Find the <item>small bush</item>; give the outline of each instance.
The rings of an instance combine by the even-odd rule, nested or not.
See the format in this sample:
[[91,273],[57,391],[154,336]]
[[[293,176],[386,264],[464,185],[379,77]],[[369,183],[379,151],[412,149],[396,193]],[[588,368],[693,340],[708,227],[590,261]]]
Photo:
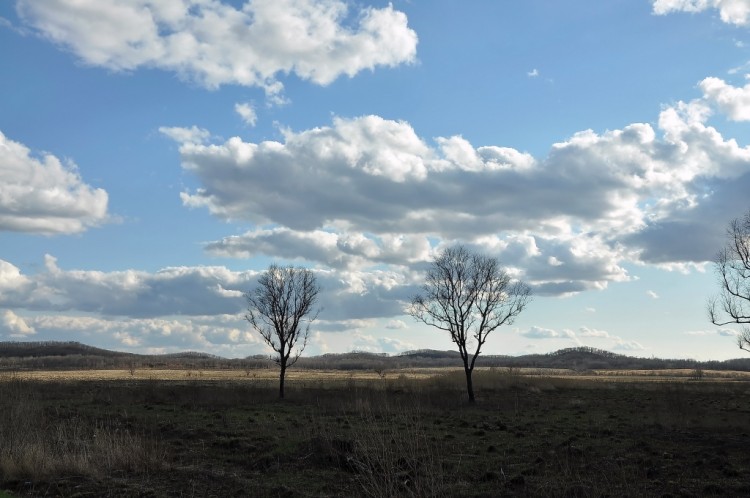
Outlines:
[[388,405],[378,405],[376,409],[369,403],[358,404],[355,415],[350,415],[344,425],[350,428],[346,435],[335,433],[330,426],[318,425],[312,439],[320,457],[354,474],[362,495],[375,498],[408,496],[419,497],[438,497],[447,495],[447,483],[440,458],[441,451],[422,425],[419,409],[413,406],[400,406],[395,409]]

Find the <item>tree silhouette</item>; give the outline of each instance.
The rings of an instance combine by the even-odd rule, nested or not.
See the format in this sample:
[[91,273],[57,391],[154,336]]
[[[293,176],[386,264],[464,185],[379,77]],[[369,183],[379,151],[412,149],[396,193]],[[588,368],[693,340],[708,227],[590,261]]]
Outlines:
[[[716,257],[715,266],[718,275],[721,288],[720,294],[709,301],[708,310],[710,320],[717,326],[732,324],[750,324],[750,210],[742,219],[738,218],[731,221],[728,226],[726,235],[727,239],[725,246]],[[740,349],[750,352],[750,327],[744,326],[737,339],[737,343]]]
[[490,333],[504,324],[511,324],[515,318],[527,306],[531,298],[530,288],[522,281],[513,281],[495,258],[471,252],[463,246],[458,245],[446,249],[436,257],[427,272],[423,292],[413,298],[408,313],[418,320],[449,333],[453,342],[457,345],[465,371],[469,401],[474,403],[475,399],[472,381],[472,374],[476,360]]
[[314,273],[308,269],[289,266],[283,267],[272,265],[259,278],[257,287],[247,294],[248,308],[246,318],[263,339],[277,354],[275,361],[280,366],[279,398],[284,398],[284,386],[286,370],[297,362],[307,343],[310,323],[317,318],[320,309],[314,309],[320,290]]

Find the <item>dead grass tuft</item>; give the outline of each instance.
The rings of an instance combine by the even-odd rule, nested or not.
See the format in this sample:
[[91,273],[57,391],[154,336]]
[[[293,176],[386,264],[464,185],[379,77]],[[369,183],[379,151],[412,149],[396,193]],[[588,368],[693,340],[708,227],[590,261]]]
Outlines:
[[3,443],[0,449],[0,474],[5,480],[22,479],[42,480],[61,475],[79,475],[95,477],[103,477],[116,470],[140,473],[147,473],[163,468],[164,450],[154,440],[105,420],[89,420],[75,416],[63,417],[56,413],[47,414],[35,397],[34,391],[26,388],[25,381],[17,378],[0,384],[0,439]]

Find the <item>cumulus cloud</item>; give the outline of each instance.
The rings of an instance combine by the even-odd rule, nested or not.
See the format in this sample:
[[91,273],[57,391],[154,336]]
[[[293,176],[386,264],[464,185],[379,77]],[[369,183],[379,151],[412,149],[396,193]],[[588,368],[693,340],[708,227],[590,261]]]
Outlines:
[[195,125],[189,128],[181,127],[159,127],[159,132],[163,134],[171,139],[180,143],[192,143],[201,144],[206,142],[211,136],[210,131],[197,127]]
[[650,298],[655,299],[659,299],[660,296],[654,291],[652,290],[648,290],[646,293]]
[[245,234],[207,243],[206,248],[212,254],[237,257],[265,254],[300,258],[337,268],[360,268],[366,264],[415,264],[429,260],[431,249],[459,239],[500,258],[517,275],[530,280],[537,294],[562,295],[603,288],[610,282],[630,279],[623,262],[643,262],[674,268],[710,261],[720,240],[727,212],[741,212],[746,206],[746,193],[750,185],[750,148],[725,137],[706,123],[713,110],[705,98],[664,108],[659,116],[658,128],[640,122],[599,134],[588,129],[554,145],[544,159],[501,145],[475,146],[461,136],[422,139],[408,123],[371,116],[334,119],[332,125],[297,132],[285,130],[284,141],[246,142],[236,136],[222,143],[180,142],[182,167],[196,176],[202,187],[180,193],[186,207],[206,209],[221,219],[250,221],[263,226]]
[[715,106],[731,120],[736,121],[750,121],[750,82],[741,88],[732,86],[721,79],[714,77],[709,77],[701,81],[699,85],[704,94],[704,98]]
[[349,332],[361,329],[367,329],[373,327],[377,321],[373,319],[349,319],[335,320],[319,319],[314,322],[316,330],[333,333],[344,332]]
[[79,233],[107,221],[108,194],[102,189],[92,187],[84,183],[78,172],[75,164],[69,161],[65,162],[50,154],[44,153],[36,156],[25,146],[8,138],[0,131],[0,231],[13,231],[44,234],[68,234]]
[[32,280],[22,274],[19,268],[8,262],[0,259],[0,292],[1,290],[0,296],[7,295],[11,292],[28,293],[33,285]]
[[641,351],[646,349],[643,345],[636,341],[628,341],[619,336],[613,335],[606,331],[584,326],[580,328],[577,337],[587,339],[593,339],[602,344],[605,349],[610,349],[616,351]]
[[321,127],[297,133],[287,131],[284,143],[274,142],[248,143],[235,136],[223,144],[202,145],[184,142],[180,149],[184,168],[198,176],[204,188],[182,194],[183,202],[189,207],[205,207],[221,218],[277,223],[296,230],[315,230],[331,224],[374,233],[435,233],[443,236],[491,233],[522,228],[536,222],[553,233],[565,228],[566,222],[573,217],[601,231],[633,231],[644,218],[638,204],[659,194],[676,201],[687,195],[684,183],[695,176],[696,161],[676,162],[664,154],[681,155],[677,144],[656,142],[654,130],[647,124],[632,125],[623,130],[599,135],[589,131],[576,134],[570,141],[556,144],[547,160],[535,161],[531,156],[508,148],[494,146],[474,147],[461,137],[437,138],[432,146],[418,136],[408,123],[387,120],[374,115],[351,119],[335,118],[332,127]]
[[[243,313],[247,303],[242,295],[256,285],[259,271],[233,271],[221,266],[169,267],[152,273],[134,270],[106,272],[83,270],[66,270],[59,267],[56,258],[48,255],[45,260],[45,270],[33,275],[24,275],[11,263],[0,259],[0,308],[33,310],[43,312],[81,312],[105,317],[154,318],[169,316],[216,316]],[[415,285],[401,273],[383,270],[367,271],[348,271],[318,270],[316,274],[323,290],[320,303],[326,310],[326,319],[333,321],[392,317],[402,314],[403,305],[416,291]]]
[[724,337],[736,337],[740,334],[738,331],[726,328],[718,328],[720,329],[704,330],[699,330],[689,331],[685,332],[686,335],[697,336],[716,336],[716,335]]
[[28,325],[26,321],[11,310],[5,310],[2,315],[2,320],[0,320],[0,331],[5,330],[5,335],[12,337],[22,337],[30,335],[36,332],[34,328]]
[[18,0],[17,10],[21,18],[41,35],[72,52],[85,63],[118,71],[147,67],[167,70],[209,88],[227,84],[261,87],[271,96],[278,95],[283,86],[277,79],[278,73],[293,73],[302,79],[326,86],[341,75],[353,76],[363,70],[383,66],[392,66],[415,61],[417,36],[408,26],[406,15],[389,5],[382,8],[367,7],[351,13],[346,2],[338,0],[256,0],[239,5],[217,0],[189,0],[156,2],[145,0],[123,2],[115,0]]
[[390,320],[385,326],[386,329],[393,330],[397,330],[401,329],[408,328],[407,324],[403,321],[402,320],[394,319],[395,320]]
[[267,229],[261,228],[236,236],[231,236],[206,244],[205,248],[208,253],[216,256],[240,258],[249,258],[265,254],[287,259],[303,259],[309,262],[319,263],[334,268],[360,268],[380,263],[391,264],[409,264],[428,260],[432,253],[430,242],[425,236],[384,234],[377,236],[354,232],[337,233],[325,230],[297,231],[284,227],[276,227]]
[[578,336],[582,337],[599,338],[603,338],[607,339],[611,337],[609,333],[606,331],[596,329],[583,326],[579,330]]
[[240,312],[244,306],[242,292],[247,291],[257,274],[253,272],[233,272],[221,267],[169,267],[154,273],[132,270],[106,272],[83,270],[64,270],[58,267],[56,259],[48,255],[45,260],[45,271],[32,275],[23,275],[18,268],[6,261],[0,262],[0,287],[4,290],[0,295],[0,307],[50,311],[80,311],[112,316],[149,317],[176,315],[205,315]]
[[357,333],[354,338],[353,346],[353,350],[364,352],[381,353],[396,353],[418,349],[413,343],[394,338],[384,337],[377,337],[371,334]]
[[653,0],[653,12],[658,15],[662,15],[674,12],[700,12],[710,8],[717,9],[723,22],[741,26],[747,25],[750,19],[750,4],[745,0]]
[[27,322],[37,330],[39,335],[48,340],[63,337],[69,340],[77,340],[115,349],[136,349],[140,351],[163,353],[191,350],[196,351],[210,351],[215,354],[231,357],[246,356],[263,348],[260,337],[252,333],[242,315],[220,315],[162,318],[131,318],[123,317],[115,319],[87,314],[57,314],[53,315],[43,314],[27,318]]
[[414,278],[410,274],[392,270],[368,269],[370,270],[323,270],[316,272],[323,291],[321,305],[325,311],[326,320],[342,320],[380,318],[389,318],[402,315],[405,305],[419,290]]
[[560,331],[537,326],[533,326],[527,330],[518,333],[523,337],[534,340],[565,339],[571,340],[576,344],[580,346],[592,340],[604,349],[624,351],[641,351],[646,349],[643,345],[636,341],[628,341],[619,336],[613,335],[606,331],[584,326],[579,328],[578,332],[568,329],[564,329]]
[[750,187],[750,146],[741,147],[735,139],[724,139],[718,131],[706,123],[712,110],[703,99],[688,103],[681,102],[664,110],[660,116],[659,123],[665,134],[665,142],[674,147],[668,158],[670,162],[680,157],[685,161],[684,167],[677,175],[679,195],[654,201],[651,216],[647,218],[642,229],[625,236],[622,241],[639,252],[638,259],[642,262],[656,264],[668,269],[680,269],[689,266],[699,267],[703,263],[712,260],[723,239],[725,226],[732,213],[742,213],[747,207],[747,192]]
[[636,341],[627,341],[622,339],[618,339],[618,340],[615,344],[612,349],[618,351],[625,351],[630,352],[639,351],[643,351],[646,349],[643,345]]
[[521,336],[532,339],[553,339],[565,337],[572,337],[567,331],[559,332],[555,330],[536,326],[532,326],[531,328],[525,331],[520,332]]
[[252,104],[248,103],[236,103],[234,107],[235,111],[247,125],[251,126],[255,126],[257,121],[257,115],[254,108]]

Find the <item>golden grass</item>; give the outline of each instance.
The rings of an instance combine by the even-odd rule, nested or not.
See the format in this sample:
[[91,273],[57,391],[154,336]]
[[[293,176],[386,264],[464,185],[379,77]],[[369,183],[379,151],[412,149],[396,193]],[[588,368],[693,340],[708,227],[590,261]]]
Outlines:
[[[120,370],[80,370],[0,372],[0,382],[15,379],[46,381],[89,381],[144,380],[183,381],[224,381],[243,382],[278,380],[278,369],[237,370],[201,369],[137,369],[133,371],[122,369]],[[600,370],[581,372],[565,369],[519,368],[510,369],[492,367],[488,368],[475,368],[476,373],[486,371],[521,377],[567,378],[584,380],[618,382],[643,382],[688,381],[694,378],[694,369],[640,370]],[[426,379],[462,371],[462,367],[442,367],[440,368],[415,368],[388,370],[381,375],[371,370],[312,370],[292,369],[287,372],[287,381],[323,382],[328,381],[370,381],[384,378],[389,379],[405,378],[410,379]],[[705,370],[702,379],[712,381],[750,381],[750,372],[736,371],[713,371]]]
[[[0,373],[0,381],[14,379],[50,381],[95,381],[118,380],[164,380],[169,381],[204,380],[251,381],[260,380],[277,380],[279,375],[278,369],[260,369],[247,372],[243,370],[217,370],[213,369],[197,370],[173,369],[139,369],[132,372],[126,369],[121,370],[79,370],[57,371],[20,371]],[[286,379],[292,381],[298,380],[311,381],[340,380],[372,380],[381,378],[376,372],[363,370],[359,371],[325,370],[293,370],[287,370]],[[390,371],[385,374],[388,379],[403,375],[409,378],[429,378],[454,369],[406,369],[395,371]]]
[[[663,370],[598,370],[594,372],[597,377],[599,376],[610,379],[621,379],[636,378],[640,380],[661,379],[673,380],[680,379],[692,379],[695,375],[695,369],[665,369]],[[750,380],[750,372],[742,371],[726,371],[702,370],[702,379],[709,380],[740,380],[745,381]]]

